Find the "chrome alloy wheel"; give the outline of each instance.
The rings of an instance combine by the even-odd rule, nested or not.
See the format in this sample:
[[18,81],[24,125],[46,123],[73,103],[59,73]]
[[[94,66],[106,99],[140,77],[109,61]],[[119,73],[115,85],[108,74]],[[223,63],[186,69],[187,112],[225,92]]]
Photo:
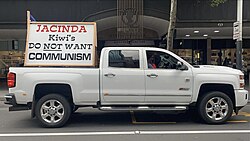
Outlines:
[[208,101],[206,104],[206,113],[208,117],[216,121],[223,119],[226,115],[227,116],[229,108],[228,110],[228,103],[223,98],[219,97],[214,97],[209,100]]
[[42,105],[40,111],[41,116],[44,121],[48,123],[56,123],[60,121],[64,116],[64,114],[65,110],[63,105],[62,104],[62,103],[57,100],[47,100],[49,101],[45,101]]

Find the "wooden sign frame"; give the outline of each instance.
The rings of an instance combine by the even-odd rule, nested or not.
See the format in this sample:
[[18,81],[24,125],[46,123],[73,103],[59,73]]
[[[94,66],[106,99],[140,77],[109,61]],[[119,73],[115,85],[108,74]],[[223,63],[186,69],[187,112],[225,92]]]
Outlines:
[[[95,67],[96,65],[96,61],[97,53],[96,55],[97,41],[97,32],[96,23],[94,22],[41,22],[31,21],[30,18],[30,11],[27,11],[27,29],[26,42],[25,57],[24,66],[68,66],[83,67],[81,66]],[[28,64],[27,61],[29,45],[30,26],[32,24],[65,24],[69,24],[86,25],[92,25],[94,26],[93,48],[91,56],[92,55],[93,55],[92,59],[92,63],[91,65],[87,64],[73,64],[69,63],[61,64],[42,64],[36,63],[38,64],[31,63],[33,64]]]

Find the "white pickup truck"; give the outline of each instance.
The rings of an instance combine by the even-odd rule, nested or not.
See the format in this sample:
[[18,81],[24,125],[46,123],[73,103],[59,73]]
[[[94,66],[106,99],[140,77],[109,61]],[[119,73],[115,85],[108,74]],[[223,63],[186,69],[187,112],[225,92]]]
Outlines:
[[192,66],[184,60],[173,53],[164,49],[145,47],[107,47],[102,50],[100,60],[99,68],[65,67],[16,67],[10,68],[8,78],[9,94],[5,95],[6,100],[5,103],[13,106],[8,110],[13,111],[31,109],[32,117],[36,116],[41,125],[45,127],[61,127],[67,122],[71,114],[79,107],[90,107],[97,108],[101,110],[115,111],[119,110],[132,111],[143,110],[184,111],[190,108],[195,108],[205,123],[214,124],[220,124],[226,122],[231,116],[233,112],[237,112],[248,103],[248,91],[244,90],[244,76],[241,71],[227,67],[206,65],[204,66]]

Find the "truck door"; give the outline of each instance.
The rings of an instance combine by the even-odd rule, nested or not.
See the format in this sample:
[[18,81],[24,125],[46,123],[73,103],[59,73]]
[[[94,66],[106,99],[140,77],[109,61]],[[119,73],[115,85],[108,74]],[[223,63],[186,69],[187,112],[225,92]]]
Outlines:
[[102,76],[101,83],[101,91],[102,103],[118,104],[129,103],[131,104],[140,102],[144,102],[145,94],[145,83],[144,70],[142,69],[142,65],[141,60],[142,56],[141,53],[142,51],[138,49],[134,49],[129,48],[125,49],[122,49],[106,50],[107,53],[106,53],[104,58],[108,58],[107,61],[103,62],[103,67],[101,71],[101,78]]
[[165,52],[159,51],[154,51],[146,50],[147,61],[148,65],[145,69],[146,89],[146,93],[145,102],[148,103],[160,103],[169,104],[174,103],[172,104],[183,103],[187,103],[191,101],[192,91],[192,84],[193,82],[192,73],[191,69],[185,70],[177,70],[176,67],[178,61],[176,58]]

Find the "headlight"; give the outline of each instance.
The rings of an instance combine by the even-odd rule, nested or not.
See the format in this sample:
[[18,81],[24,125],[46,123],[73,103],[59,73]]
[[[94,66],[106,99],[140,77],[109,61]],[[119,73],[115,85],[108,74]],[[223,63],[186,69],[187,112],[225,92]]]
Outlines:
[[245,87],[244,83],[240,83],[240,88],[243,89],[244,89],[244,85]]
[[244,80],[244,75],[239,75],[240,80]]
[[244,75],[239,75],[240,83],[240,89],[244,89],[245,84],[244,83]]

